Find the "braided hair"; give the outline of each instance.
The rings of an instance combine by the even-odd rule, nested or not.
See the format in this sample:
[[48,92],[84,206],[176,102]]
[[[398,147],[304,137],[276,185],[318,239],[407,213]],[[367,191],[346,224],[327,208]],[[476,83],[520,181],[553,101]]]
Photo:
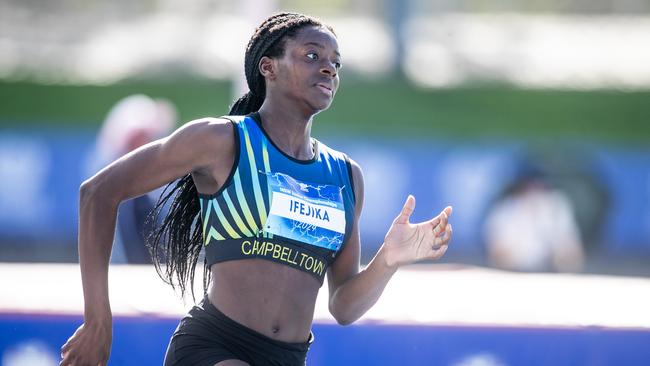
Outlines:
[[[159,276],[174,289],[180,288],[181,296],[185,296],[188,282],[194,300],[194,273],[203,248],[202,231],[198,193],[190,173],[178,180],[167,185],[161,194],[148,219],[151,225],[161,222],[149,235],[147,242],[154,265]],[[265,56],[273,58],[283,56],[285,48],[286,39],[294,37],[300,29],[309,26],[325,27],[334,34],[333,29],[315,18],[301,14],[284,12],[269,17],[256,29],[246,48],[244,69],[249,91],[234,102],[229,111],[229,115],[245,115],[259,110],[265,98],[266,92],[265,81],[258,68],[261,58]],[[203,279],[203,289],[206,294],[211,278],[211,272],[206,260],[204,258]],[[168,208],[165,216],[161,218],[164,208]]]

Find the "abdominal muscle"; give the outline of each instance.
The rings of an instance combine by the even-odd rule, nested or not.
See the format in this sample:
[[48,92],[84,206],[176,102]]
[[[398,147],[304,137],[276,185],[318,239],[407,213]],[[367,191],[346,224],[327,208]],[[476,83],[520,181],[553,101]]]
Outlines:
[[211,267],[212,281],[208,294],[211,303],[222,312],[235,321],[270,338],[285,342],[306,342],[309,336],[313,319],[314,307],[320,284],[313,276],[285,265],[261,259],[245,259],[218,263]]

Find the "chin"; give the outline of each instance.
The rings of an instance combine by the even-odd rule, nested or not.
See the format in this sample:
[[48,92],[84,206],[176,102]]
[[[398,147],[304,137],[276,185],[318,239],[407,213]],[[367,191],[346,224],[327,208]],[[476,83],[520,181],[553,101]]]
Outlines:
[[323,111],[328,109],[331,105],[332,103],[332,99],[327,100],[329,101],[317,101],[312,103],[308,103],[310,109],[313,111],[312,114],[317,114]]
[[322,109],[323,110],[328,109],[332,104],[334,100],[334,96],[331,97],[323,100],[318,101],[321,103]]

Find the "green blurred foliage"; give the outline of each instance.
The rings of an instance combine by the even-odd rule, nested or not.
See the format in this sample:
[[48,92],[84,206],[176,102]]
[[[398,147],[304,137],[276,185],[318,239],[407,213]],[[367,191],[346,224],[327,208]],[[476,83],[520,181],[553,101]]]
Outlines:
[[[314,133],[345,133],[384,136],[456,138],[460,139],[501,138],[520,138],[527,139],[564,137],[620,143],[642,144],[650,141],[650,91],[623,91],[609,90],[587,91],[523,90],[506,87],[484,86],[469,88],[428,90],[420,89],[401,79],[375,81],[352,80],[342,83],[332,107],[315,118]],[[206,116],[217,116],[225,114],[233,100],[230,83],[189,80],[171,81],[138,81],[102,86],[47,85],[24,82],[0,82],[0,127],[59,126],[97,128],[114,103],[127,95],[138,93],[167,98],[178,107],[181,122]]]

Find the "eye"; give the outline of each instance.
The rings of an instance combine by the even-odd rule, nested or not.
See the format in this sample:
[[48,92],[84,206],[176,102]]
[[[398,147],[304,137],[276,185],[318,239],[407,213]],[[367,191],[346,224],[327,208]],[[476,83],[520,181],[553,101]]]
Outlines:
[[318,60],[318,58],[319,58],[317,53],[311,52],[306,55],[306,56],[311,59],[314,60]]
[[336,69],[340,69],[342,66],[343,65],[339,62],[334,62],[335,67]]

